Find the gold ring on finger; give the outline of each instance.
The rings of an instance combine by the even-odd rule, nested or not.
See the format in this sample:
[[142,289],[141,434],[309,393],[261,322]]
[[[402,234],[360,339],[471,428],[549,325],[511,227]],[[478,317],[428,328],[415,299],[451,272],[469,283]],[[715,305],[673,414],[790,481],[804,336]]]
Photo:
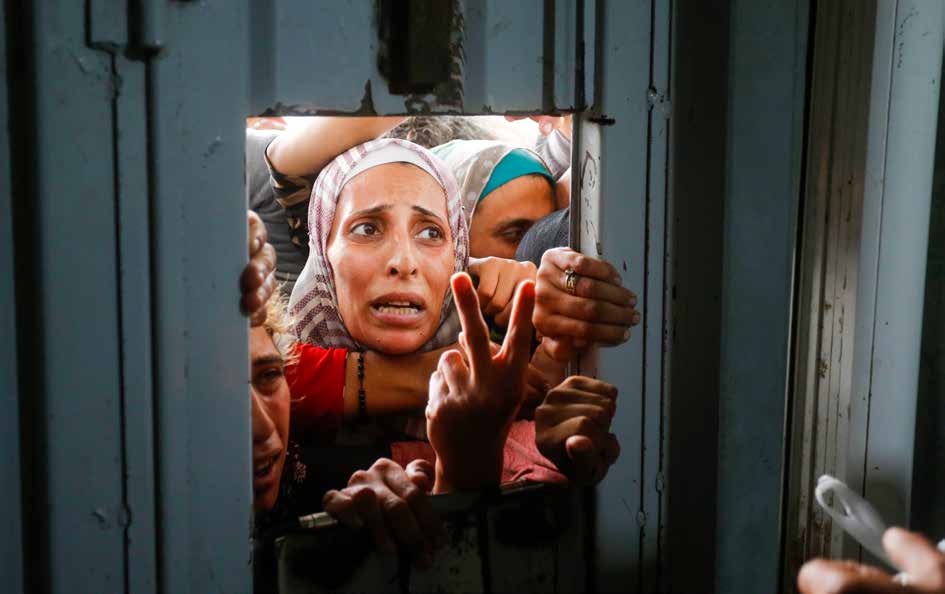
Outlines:
[[579,275],[570,267],[565,270],[565,287],[568,292],[572,295],[576,295],[576,287]]

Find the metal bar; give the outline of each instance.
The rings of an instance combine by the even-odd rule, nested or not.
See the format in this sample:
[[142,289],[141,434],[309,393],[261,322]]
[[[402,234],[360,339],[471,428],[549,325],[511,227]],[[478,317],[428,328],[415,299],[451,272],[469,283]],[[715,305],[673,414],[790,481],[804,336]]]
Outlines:
[[661,553],[663,570],[660,585],[662,592],[703,592],[715,581],[715,531],[719,386],[720,307],[725,156],[725,106],[727,79],[729,4],[726,0],[699,2],[673,2],[672,110],[679,124],[672,126],[670,192],[667,229],[672,279],[666,283],[670,297],[666,316],[668,340],[672,340],[672,359],[668,368],[670,388],[664,388],[667,412],[664,440],[665,506],[662,516],[664,539]]
[[719,425],[718,503],[716,536],[717,592],[777,591],[779,586],[780,530],[786,397],[788,389],[795,242],[800,185],[806,81],[808,2],[801,0],[786,2],[735,0],[731,7],[726,183],[724,210],[721,367]]
[[918,407],[923,412],[917,419],[914,466],[913,491],[910,522],[912,526],[933,537],[945,535],[945,473],[928,470],[945,468],[945,129],[945,96],[940,92],[930,229],[923,325],[922,350],[920,356]]
[[669,139],[672,113],[670,92],[671,36],[672,7],[670,1],[653,0],[651,11],[651,31],[648,100],[648,138],[646,185],[647,222],[646,241],[646,278],[642,300],[646,304],[642,314],[646,319],[642,336],[638,333],[636,337],[645,339],[645,394],[643,414],[643,444],[641,479],[641,541],[642,577],[641,592],[658,592],[662,559],[660,547],[662,513],[664,408],[671,352],[670,320],[667,311],[671,288],[672,271],[669,257],[672,238],[668,234]]
[[238,312],[238,279],[246,261],[246,209],[243,170],[249,63],[248,52],[232,51],[249,38],[247,4],[213,3],[174,3],[167,6],[166,52],[148,65],[150,190],[154,400],[157,471],[158,580],[160,592],[245,592],[251,590],[249,531],[252,499],[247,321]]
[[104,49],[114,49],[125,46],[128,41],[128,0],[87,0],[87,20],[88,28],[87,33],[88,39],[87,43],[92,47]]
[[154,463],[152,342],[151,321],[151,285],[149,209],[148,196],[146,67],[144,63],[115,55],[115,69],[122,82],[122,91],[115,101],[115,136],[116,140],[119,244],[119,283],[121,295],[121,347],[122,367],[125,505],[130,520],[126,529],[127,584],[129,594],[148,594],[156,591],[155,467]]
[[845,479],[850,430],[849,414],[854,360],[856,301],[866,155],[866,144],[876,4],[844,0],[818,4],[812,64],[805,194],[799,268],[793,405],[785,533],[785,562],[782,582],[786,592],[793,588],[800,565],[813,556],[839,556],[843,529],[835,527],[813,498],[817,478],[825,473]]
[[19,385],[17,375],[17,330],[14,258],[15,250],[12,201],[10,115],[8,111],[7,22],[6,6],[0,6],[0,47],[4,48],[4,58],[0,64],[0,278],[7,279],[0,287],[0,336],[5,337],[0,346],[0,384],[3,388],[0,398],[0,407],[4,412],[0,416],[0,484],[5,485],[4,505],[0,511],[0,582],[13,594],[23,594],[25,585],[23,572],[22,495],[21,472]]
[[131,31],[131,35],[135,49],[151,54],[159,52],[164,48],[166,34],[165,30],[166,24],[166,7],[169,3],[165,0],[130,0],[134,26]]
[[[603,49],[595,70],[600,86],[598,127],[600,136],[599,167],[598,244],[591,254],[605,258],[613,264],[623,276],[624,284],[639,295],[639,307],[644,312],[661,309],[662,293],[649,302],[646,288],[647,276],[653,272],[646,253],[648,145],[648,91],[650,82],[652,7],[649,2],[632,3],[611,0],[603,2],[597,15],[602,36],[594,41]],[[647,332],[661,334],[661,317],[657,315],[657,326],[650,326],[652,318],[646,317],[629,342],[618,347],[599,350],[599,375],[617,386],[620,392],[618,408],[612,426],[621,443],[624,453],[597,489],[599,515],[596,520],[597,586],[599,591],[633,591],[641,588],[642,530],[646,520],[642,498],[645,453],[643,439],[647,415],[660,415],[660,409],[646,409],[645,402],[649,396],[644,367],[650,342],[645,339]],[[586,200],[582,205],[582,224],[586,219]]]
[[111,55],[86,47],[85,3],[35,4],[32,26],[35,37],[35,119],[32,123],[35,151],[35,190],[26,192],[33,204],[32,221],[18,220],[18,224],[33,225],[34,234],[18,247],[36,271],[35,286],[29,288],[35,309],[33,353],[39,386],[30,396],[33,427],[29,431],[35,515],[29,520],[38,532],[36,558],[31,559],[37,590],[56,592],[94,591],[111,592],[124,590],[124,532],[121,424],[121,387],[119,341],[116,203],[112,134],[115,82]]
[[916,0],[889,1],[878,4],[867,160],[867,181],[864,201],[863,254],[860,265],[861,286],[858,295],[856,359],[852,419],[855,439],[851,454],[851,478],[891,525],[909,525],[910,516],[920,343],[928,241],[930,203],[943,44],[945,37],[945,4]]
[[581,3],[574,0],[555,0],[554,46],[555,52],[553,65],[554,79],[554,92],[550,102],[552,106],[576,108],[580,107],[576,101],[576,86],[577,76],[576,67],[578,54],[583,51],[584,47],[578,47],[577,38],[577,10],[582,9]]

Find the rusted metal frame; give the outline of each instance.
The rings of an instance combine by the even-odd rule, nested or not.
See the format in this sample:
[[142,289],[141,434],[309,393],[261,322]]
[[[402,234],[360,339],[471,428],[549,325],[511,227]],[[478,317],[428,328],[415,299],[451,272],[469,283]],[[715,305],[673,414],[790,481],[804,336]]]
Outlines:
[[867,126],[875,7],[872,3],[848,1],[818,4],[813,52],[806,189],[800,253],[797,336],[795,346],[795,384],[785,529],[783,588],[790,591],[802,562],[813,556],[838,555],[843,531],[834,528],[813,500],[813,492],[818,476],[827,473],[844,478],[848,442],[858,262],[865,172],[865,139]]

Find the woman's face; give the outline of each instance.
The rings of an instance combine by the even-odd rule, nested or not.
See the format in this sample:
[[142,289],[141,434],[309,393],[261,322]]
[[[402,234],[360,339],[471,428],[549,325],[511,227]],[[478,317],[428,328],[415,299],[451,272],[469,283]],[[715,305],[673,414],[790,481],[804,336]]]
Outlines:
[[470,227],[470,257],[482,258],[491,256],[510,259],[514,259],[515,252],[526,231],[537,221],[553,211],[554,199],[551,186],[544,177],[537,175],[526,175],[512,180],[489,193],[476,207]]
[[253,443],[253,476],[254,506],[257,511],[269,511],[276,503],[288,445],[290,397],[290,392],[284,373],[283,358],[264,326],[251,328],[250,335],[252,421]]
[[454,262],[453,240],[449,225],[444,191],[430,175],[417,167],[401,162],[374,167],[358,175],[345,185],[340,195],[327,245],[327,255],[333,271],[341,317],[353,339],[367,348],[391,354],[413,353],[434,336],[437,329]]

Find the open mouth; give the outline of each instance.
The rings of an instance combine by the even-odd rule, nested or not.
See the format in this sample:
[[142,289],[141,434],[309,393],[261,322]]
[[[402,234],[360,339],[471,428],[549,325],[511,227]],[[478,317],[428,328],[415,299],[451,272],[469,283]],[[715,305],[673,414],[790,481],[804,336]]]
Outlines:
[[404,300],[398,301],[379,301],[371,304],[372,308],[379,313],[393,315],[414,315],[422,312],[424,309],[423,305],[415,302]]
[[279,458],[279,452],[269,457],[266,458],[261,461],[254,464],[254,479],[264,479],[270,474]]

